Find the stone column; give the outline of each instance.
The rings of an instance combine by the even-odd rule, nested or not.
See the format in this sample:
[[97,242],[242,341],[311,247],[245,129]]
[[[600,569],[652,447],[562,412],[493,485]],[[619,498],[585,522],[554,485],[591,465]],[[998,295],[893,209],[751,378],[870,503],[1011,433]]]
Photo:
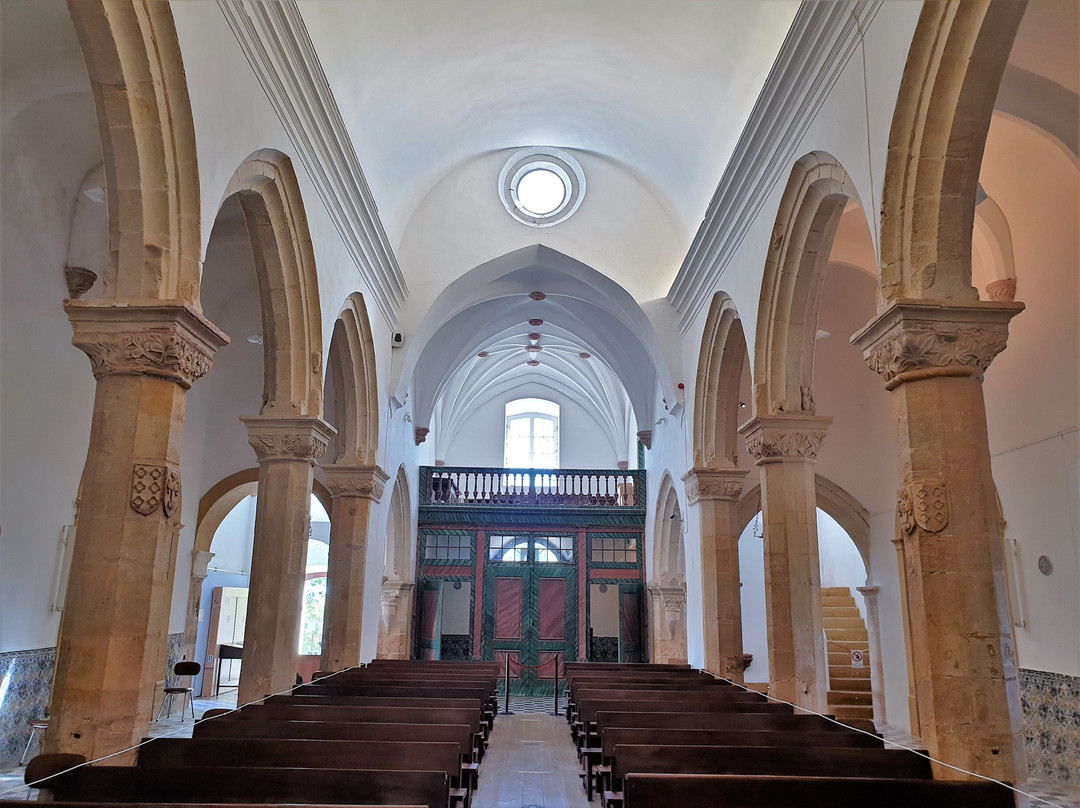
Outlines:
[[690,505],[698,504],[701,530],[702,588],[702,615],[704,627],[704,658],[706,670],[740,683],[744,677],[739,557],[738,552],[739,530],[737,522],[737,502],[742,492],[747,471],[736,469],[693,469],[681,478],[686,486],[687,498]]
[[381,500],[388,475],[378,466],[334,466],[324,468],[327,487],[333,495],[328,566],[324,642],[321,665],[324,670],[336,671],[359,665],[363,619],[370,507]]
[[377,657],[387,659],[410,659],[411,639],[409,635],[412,618],[412,599],[415,582],[385,581],[382,588],[381,607],[383,622],[380,627],[380,641]]
[[307,545],[310,531],[310,502],[314,465],[324,453],[335,429],[317,417],[288,419],[269,416],[242,417],[260,466],[248,604],[238,703],[243,704],[289,689],[295,682]]
[[148,733],[155,684],[163,671],[177,547],[175,540],[181,502],[180,458],[188,388],[209,370],[214,352],[229,340],[190,305],[173,301],[118,305],[113,301],[68,301],[64,305],[74,330],[73,344],[88,355],[97,384],[81,497],[78,534],[75,543],[54,676],[50,723],[43,742],[43,751],[79,753],[91,759],[129,747]]
[[770,695],[816,712],[826,712],[826,657],[824,645],[816,516],[816,489],[814,463],[831,418],[804,414],[779,414],[754,418],[739,430],[761,471],[767,629],[770,660]]
[[877,586],[862,586],[856,588],[863,597],[866,610],[866,623],[868,634],[868,641],[874,721],[881,725],[887,723],[884,690],[884,678],[878,596],[881,588]]
[[685,617],[686,593],[684,585],[654,585],[649,586],[652,604],[650,627],[652,638],[652,662],[657,663],[668,663],[685,664],[687,660],[686,624]]
[[184,652],[184,659],[194,660],[195,650],[201,605],[201,597],[203,584],[208,574],[208,564],[215,554],[211,552],[197,549],[191,551],[192,564],[188,600],[188,608],[185,623]]
[[[896,302],[853,338],[872,369],[882,375],[892,395],[900,449],[898,523],[907,591],[909,627],[921,737],[930,755],[988,777],[1016,782],[1026,777],[1018,685],[1004,578],[1004,551],[998,526],[981,382],[985,369],[1006,344],[1009,320],[1024,307],[1016,302],[943,304],[902,300]],[[935,777],[961,778],[961,772],[935,765]]]

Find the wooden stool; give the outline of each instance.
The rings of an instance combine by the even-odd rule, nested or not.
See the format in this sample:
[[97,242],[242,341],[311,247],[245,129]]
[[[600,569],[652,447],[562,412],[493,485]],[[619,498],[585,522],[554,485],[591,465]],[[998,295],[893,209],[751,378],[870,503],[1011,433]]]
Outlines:
[[26,746],[20,760],[20,765],[25,764],[27,756],[39,732],[43,732],[48,727],[48,718],[39,720],[33,720],[27,723],[31,729],[31,733]]

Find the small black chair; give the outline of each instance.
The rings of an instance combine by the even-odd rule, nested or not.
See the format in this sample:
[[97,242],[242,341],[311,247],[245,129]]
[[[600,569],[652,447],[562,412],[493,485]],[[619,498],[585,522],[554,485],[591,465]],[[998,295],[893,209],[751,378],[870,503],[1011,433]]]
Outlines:
[[[163,689],[164,696],[157,717],[160,721],[161,715],[167,703],[169,707],[166,717],[171,717],[171,712],[173,705],[173,701],[177,695],[181,695],[181,720],[184,720],[183,700],[186,695],[193,719],[195,718],[193,703],[193,689],[189,680],[188,686],[178,686],[167,687]],[[173,673],[177,676],[194,676],[200,673],[202,665],[193,661],[182,660],[174,666]]]

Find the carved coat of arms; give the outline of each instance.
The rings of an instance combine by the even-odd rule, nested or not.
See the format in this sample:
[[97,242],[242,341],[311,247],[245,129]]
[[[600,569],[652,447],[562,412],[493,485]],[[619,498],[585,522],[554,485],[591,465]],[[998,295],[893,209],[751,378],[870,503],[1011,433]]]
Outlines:
[[137,463],[133,467],[130,504],[133,510],[144,516],[148,515],[156,510],[162,504],[162,500],[165,493],[165,467],[160,465]]
[[920,527],[930,533],[937,533],[946,527],[949,521],[949,509],[947,492],[945,483],[940,479],[926,477],[913,480],[910,488],[914,521]]
[[170,516],[179,508],[181,496],[181,491],[180,474],[176,469],[168,468],[166,474],[164,496],[162,504],[165,515]]

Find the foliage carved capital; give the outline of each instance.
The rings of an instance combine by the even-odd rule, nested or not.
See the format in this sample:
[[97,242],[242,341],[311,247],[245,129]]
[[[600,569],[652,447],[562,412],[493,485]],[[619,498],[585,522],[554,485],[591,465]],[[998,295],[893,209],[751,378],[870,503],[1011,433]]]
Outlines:
[[852,343],[861,349],[869,367],[884,378],[886,389],[891,390],[905,382],[937,376],[971,377],[980,382],[993,359],[1006,347],[1009,320],[1023,309],[1023,303],[999,302],[951,305],[902,300],[894,303],[880,316],[852,338]]
[[247,429],[249,441],[260,463],[275,461],[302,461],[315,465],[327,450],[331,438],[337,433],[331,425],[316,417],[294,418],[289,419],[263,416],[241,417]]
[[147,301],[139,301],[137,305],[122,305],[112,301],[91,301],[65,300],[64,307],[73,328],[73,344],[87,354],[96,380],[113,375],[144,375],[173,381],[186,389],[209,371],[215,351],[229,342],[228,337],[186,303]]
[[333,465],[324,467],[326,484],[333,497],[357,497],[379,502],[382,498],[389,475],[378,466],[349,466]]
[[738,431],[746,441],[748,451],[754,458],[757,465],[788,460],[815,460],[822,444],[828,427],[832,420],[828,417],[803,414],[779,414],[755,418],[743,425]]
[[737,501],[742,494],[745,478],[749,471],[738,469],[722,469],[694,468],[681,477],[685,485],[688,504],[692,505],[700,501]]

